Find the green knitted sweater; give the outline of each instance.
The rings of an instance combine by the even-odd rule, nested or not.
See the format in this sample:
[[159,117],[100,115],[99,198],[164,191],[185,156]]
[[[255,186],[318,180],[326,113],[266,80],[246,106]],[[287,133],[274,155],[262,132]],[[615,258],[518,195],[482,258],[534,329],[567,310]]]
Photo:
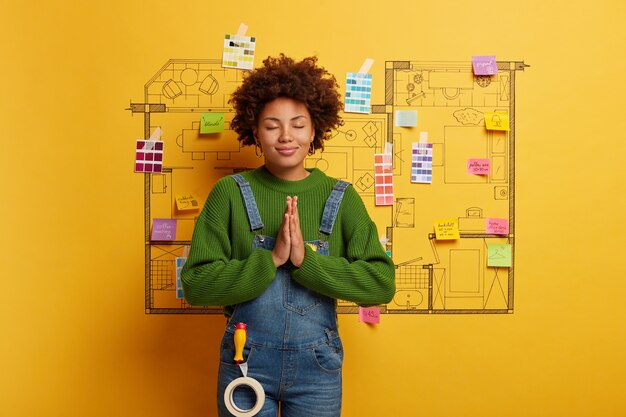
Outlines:
[[[233,305],[256,298],[270,285],[276,273],[270,250],[252,247],[254,234],[251,230],[239,188],[232,177],[228,176],[221,179],[215,184],[195,225],[190,252],[182,272],[182,283],[186,300],[192,305]],[[380,244],[377,230],[357,192],[351,186],[346,189],[333,230],[329,238],[329,257],[319,254],[305,245],[305,256],[301,267],[292,269],[292,278],[302,285],[326,296],[366,305],[384,304],[391,300],[395,291],[395,267]],[[318,240],[320,223],[324,206],[336,181],[317,169],[309,170],[310,175],[299,181],[280,180],[263,167],[241,174],[251,186],[264,226],[260,234],[276,237],[286,205],[286,196],[298,195],[298,210],[304,241]]]

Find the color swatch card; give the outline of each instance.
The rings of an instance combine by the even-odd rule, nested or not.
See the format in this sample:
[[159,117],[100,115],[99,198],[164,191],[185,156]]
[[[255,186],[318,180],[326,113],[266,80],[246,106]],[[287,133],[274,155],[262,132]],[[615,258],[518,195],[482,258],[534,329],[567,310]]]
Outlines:
[[359,321],[366,323],[376,324],[380,324],[380,307],[359,307]]
[[200,128],[200,133],[203,134],[218,133],[224,131],[224,113],[217,113],[209,112],[207,113],[201,113]]
[[512,244],[488,244],[488,251],[487,266],[494,267],[512,267]]
[[158,173],[162,172],[162,163],[163,158],[164,142],[159,140],[136,140],[135,172],[144,173],[151,173],[155,172]]
[[473,56],[472,61],[473,71],[474,75],[494,75],[498,73],[496,58],[495,56]]
[[395,126],[402,127],[417,127],[418,115],[417,110],[395,110]]
[[414,142],[412,145],[412,157],[411,180],[412,183],[432,183],[432,169],[433,147],[432,143]]
[[490,173],[490,159],[472,158],[467,160],[467,166],[468,174],[479,175],[486,175]]
[[375,154],[374,157],[375,179],[375,205],[393,205],[394,198],[392,154],[388,153],[383,154]]
[[177,220],[168,218],[164,219],[158,218],[153,219],[152,229],[151,240],[156,241],[171,241],[176,240],[176,236]]
[[504,235],[508,235],[509,231],[509,220],[505,218],[486,218],[486,233],[489,234]]
[[460,236],[458,223],[458,219],[454,218],[449,218],[445,219],[437,219],[434,224],[435,230],[436,240],[453,240],[460,239]]
[[184,297],[183,293],[181,273],[182,273],[182,269],[185,263],[187,258],[185,257],[176,257],[176,298],[179,299],[183,299]]
[[256,41],[255,37],[251,37],[243,35],[230,35],[226,34],[224,40],[224,45],[222,61],[222,67],[231,68],[244,69],[249,70],[253,69],[254,61],[254,57]]
[[347,73],[345,103],[344,110],[345,112],[369,114],[370,110],[372,83],[372,74],[359,72],[359,73]]
[[509,131],[509,118],[508,113],[502,112],[484,112],[484,118],[487,131],[490,130]]

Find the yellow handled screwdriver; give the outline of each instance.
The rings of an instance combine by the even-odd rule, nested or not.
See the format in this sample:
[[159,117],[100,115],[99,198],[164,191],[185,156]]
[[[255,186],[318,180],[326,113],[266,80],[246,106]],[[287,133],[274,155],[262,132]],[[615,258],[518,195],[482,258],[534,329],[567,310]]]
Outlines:
[[243,356],[243,350],[246,342],[247,334],[247,327],[245,323],[238,323],[234,332],[235,354],[234,361],[238,364],[242,363],[244,359]]

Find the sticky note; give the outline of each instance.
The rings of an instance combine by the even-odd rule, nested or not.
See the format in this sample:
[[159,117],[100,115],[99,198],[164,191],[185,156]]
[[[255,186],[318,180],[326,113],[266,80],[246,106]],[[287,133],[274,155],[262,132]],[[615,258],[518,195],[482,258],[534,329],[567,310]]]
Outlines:
[[458,219],[454,218],[447,218],[445,219],[439,219],[435,220],[435,234],[437,240],[451,240],[460,239],[460,236],[458,224]]
[[192,194],[179,194],[175,196],[176,206],[177,211],[187,211],[196,210],[200,207],[196,197]]
[[200,134],[218,133],[224,131],[224,113],[217,113],[209,112],[207,113],[201,113],[200,128]]
[[392,154],[388,153],[374,155],[375,189],[375,203],[377,206],[382,205],[393,205],[394,197],[393,174],[392,160],[393,158]]
[[467,166],[468,174],[481,175],[486,175],[490,173],[490,159],[468,159]]
[[355,73],[351,72],[347,74],[346,88],[344,112],[369,114],[370,110],[372,83],[372,74],[366,73]]
[[222,67],[229,68],[244,69],[249,70],[253,69],[254,61],[254,57],[256,41],[255,37],[251,37],[237,34],[231,35],[227,34],[224,38],[224,44],[222,60]]
[[487,131],[490,130],[509,131],[509,118],[508,113],[502,112],[484,112],[484,118]]
[[177,223],[176,219],[163,219],[155,218],[153,220],[152,229],[151,240],[156,241],[172,241],[176,239],[176,231]]
[[509,220],[505,218],[486,218],[486,233],[488,234],[507,235],[509,232]]
[[413,127],[417,126],[418,115],[417,110],[395,110],[395,126],[402,127]]
[[472,61],[473,71],[474,75],[494,75],[498,73],[496,58],[495,56],[473,56]]
[[380,322],[380,307],[359,307],[359,321],[366,323],[379,324]]
[[512,267],[512,244],[488,244],[487,266],[496,267]]
[[162,172],[164,142],[159,140],[136,140],[135,161],[135,172],[144,173],[158,173]]
[[418,142],[414,142],[412,145],[412,156],[411,179],[411,183],[432,183],[432,170],[433,148],[432,143]]
[[182,269],[185,263],[187,258],[185,257],[176,257],[175,263],[176,267],[176,299],[180,299],[184,298],[182,284],[182,279],[181,277]]

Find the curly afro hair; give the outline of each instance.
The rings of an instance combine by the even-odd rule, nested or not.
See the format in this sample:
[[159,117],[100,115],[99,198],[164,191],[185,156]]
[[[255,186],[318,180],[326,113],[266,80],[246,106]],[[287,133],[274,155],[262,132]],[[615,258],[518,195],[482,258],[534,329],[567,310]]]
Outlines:
[[343,107],[338,90],[338,85],[335,77],[323,68],[316,65],[318,57],[306,57],[299,63],[281,53],[277,58],[269,57],[263,61],[264,66],[249,72],[241,84],[232,95],[229,101],[233,106],[236,114],[231,122],[231,127],[238,135],[238,140],[244,145],[255,145],[254,130],[257,125],[259,116],[266,104],[281,96],[301,102],[305,104],[310,114],[315,131],[315,136],[313,142],[314,148],[324,150],[323,142],[330,138],[331,131],[344,124],[339,114]]

